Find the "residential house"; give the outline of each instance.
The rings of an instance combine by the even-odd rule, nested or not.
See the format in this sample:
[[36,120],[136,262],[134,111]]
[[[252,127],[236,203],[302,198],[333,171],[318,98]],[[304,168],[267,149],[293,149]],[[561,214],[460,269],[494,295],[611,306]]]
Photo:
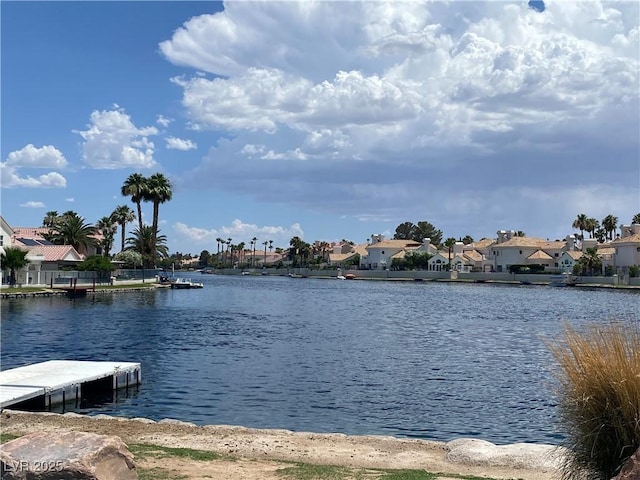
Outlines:
[[501,272],[509,272],[511,265],[542,265],[546,271],[560,270],[560,256],[565,251],[573,251],[577,249],[577,242],[573,235],[568,235],[564,241],[551,241],[538,238],[515,236],[514,231],[498,231],[497,240],[491,247],[491,254],[494,264],[494,271]]
[[403,257],[408,250],[417,250],[424,244],[411,240],[385,240],[384,235],[377,234],[371,236],[371,242],[365,249],[367,254],[361,255],[360,262],[360,268],[375,270],[385,270],[390,268],[394,257],[399,258]]
[[[72,246],[64,245],[54,245],[43,238],[42,234],[48,232],[48,228],[36,227],[38,228],[10,227],[4,218],[0,216],[1,239],[4,246],[20,248],[27,251],[26,259],[30,262],[24,269],[16,273],[16,281],[20,284],[48,284],[54,278],[60,275],[60,268],[67,266],[72,266],[84,260],[83,256],[78,253]],[[8,274],[8,272],[3,272],[3,284]]]
[[334,244],[328,256],[328,263],[329,265],[343,268],[356,259],[358,254],[362,260],[362,257],[367,255],[367,249],[368,244],[353,245],[349,243],[343,242]]
[[620,227],[622,232],[621,236],[610,242],[609,246],[614,248],[615,260],[615,267],[620,270],[621,274],[628,274],[628,268],[635,265],[640,266],[640,224],[632,224],[630,225],[624,225]]

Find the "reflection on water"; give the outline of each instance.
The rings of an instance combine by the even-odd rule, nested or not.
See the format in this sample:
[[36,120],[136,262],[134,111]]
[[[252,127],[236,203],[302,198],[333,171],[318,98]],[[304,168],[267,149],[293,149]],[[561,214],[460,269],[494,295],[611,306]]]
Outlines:
[[481,437],[498,443],[529,441],[555,443],[561,434],[556,427],[551,357],[543,341],[557,335],[564,319],[577,323],[611,317],[638,318],[638,295],[631,292],[594,290],[404,282],[398,283],[242,276],[230,277],[203,275],[204,290],[164,290],[92,295],[72,301],[60,297],[4,300],[1,307],[2,369],[52,359],[129,361],[142,362],[142,384],[137,391],[118,392],[97,405],[81,405],[79,410],[159,419],[169,417],[200,423],[235,424],[265,428],[365,434],[384,434],[445,440],[461,436]]

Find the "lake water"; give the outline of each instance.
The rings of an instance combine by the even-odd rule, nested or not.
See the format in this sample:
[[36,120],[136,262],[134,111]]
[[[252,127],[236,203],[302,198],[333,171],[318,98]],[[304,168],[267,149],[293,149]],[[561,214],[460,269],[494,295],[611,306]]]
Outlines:
[[198,275],[194,280],[205,282],[205,289],[150,291],[93,295],[73,301],[63,297],[3,300],[1,306],[1,360],[3,369],[54,359],[141,361],[143,383],[138,389],[121,392],[104,405],[81,411],[160,419],[169,417],[201,424],[228,424],[304,431],[394,435],[447,441],[460,436],[478,437],[497,443],[528,441],[557,444],[563,433],[558,429],[553,392],[553,360],[544,342],[557,336],[565,319],[576,325],[613,318],[639,320],[640,296],[638,292],[590,289],[421,282],[343,281],[280,277]]

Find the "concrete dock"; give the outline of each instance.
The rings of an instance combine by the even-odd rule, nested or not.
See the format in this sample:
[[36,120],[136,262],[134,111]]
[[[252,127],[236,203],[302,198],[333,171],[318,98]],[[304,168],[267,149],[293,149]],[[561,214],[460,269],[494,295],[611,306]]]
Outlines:
[[52,405],[81,399],[84,395],[96,391],[115,390],[141,384],[141,371],[139,363],[125,362],[80,361],[62,360],[52,360],[44,362],[6,370],[0,372],[0,408],[14,407],[19,409],[21,406],[39,409],[49,409]]

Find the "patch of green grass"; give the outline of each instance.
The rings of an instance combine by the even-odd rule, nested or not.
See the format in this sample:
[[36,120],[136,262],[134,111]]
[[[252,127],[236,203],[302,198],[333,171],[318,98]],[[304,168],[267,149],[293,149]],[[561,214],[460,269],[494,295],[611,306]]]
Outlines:
[[136,470],[139,480],[186,480],[188,477],[160,468],[156,468],[142,469],[138,468]]
[[438,475],[422,470],[397,470],[395,471],[389,471],[378,478],[378,480],[434,480]]
[[360,470],[356,470],[344,467],[327,465],[316,465],[301,463],[296,463],[292,466],[277,470],[276,474],[283,476],[284,478],[298,480],[359,480],[364,478],[364,471]]
[[130,452],[137,458],[146,458],[150,457],[161,458],[175,457],[186,458],[197,461],[210,461],[214,460],[229,459],[219,454],[214,452],[198,450],[186,448],[177,448],[146,444],[132,444],[128,446]]
[[20,437],[17,435],[2,433],[0,433],[0,444],[5,443],[15,439]]

